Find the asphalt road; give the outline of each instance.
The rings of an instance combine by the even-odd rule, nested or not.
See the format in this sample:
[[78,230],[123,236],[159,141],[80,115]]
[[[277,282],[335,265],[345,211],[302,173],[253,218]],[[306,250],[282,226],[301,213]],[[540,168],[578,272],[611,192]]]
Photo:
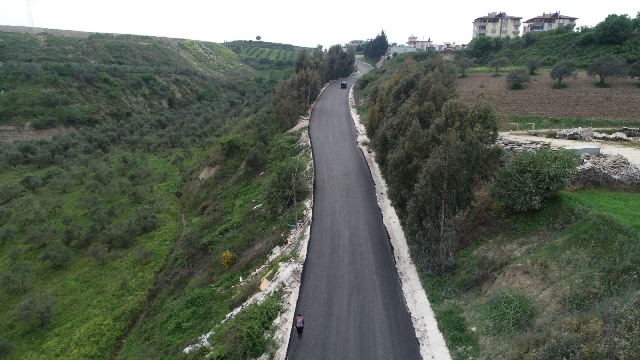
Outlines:
[[392,251],[376,200],[374,184],[364,157],[356,145],[356,135],[348,104],[348,90],[356,79],[348,78],[348,89],[340,89],[340,81],[331,83],[325,90],[312,113],[309,129],[315,164],[315,184],[313,218],[308,250],[296,312],[304,315],[306,325],[302,339],[298,338],[293,327],[288,352],[288,359],[420,359],[419,344],[405,304],[392,256]]

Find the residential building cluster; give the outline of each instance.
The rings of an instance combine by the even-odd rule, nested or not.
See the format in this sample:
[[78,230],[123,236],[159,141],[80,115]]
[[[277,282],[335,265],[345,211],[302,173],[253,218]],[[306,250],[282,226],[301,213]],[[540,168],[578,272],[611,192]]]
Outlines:
[[[476,18],[473,22],[473,38],[484,36],[504,38],[509,37],[516,37],[531,32],[549,31],[565,25],[575,29],[577,17],[561,15],[559,12],[545,13],[522,22],[522,17],[508,15],[504,12],[490,12],[488,15]],[[447,42],[440,44],[435,44],[430,38],[419,40],[417,36],[412,35],[408,39],[407,43],[390,47],[389,54],[398,54],[422,50],[431,50],[441,52],[446,52],[459,50],[465,48],[467,44],[458,44]],[[364,44],[364,40],[352,40],[349,44],[354,46]],[[522,25],[522,33],[520,30]]]
[[523,35],[529,32],[536,32],[552,30],[562,26],[569,26],[573,29],[576,25],[576,20],[579,18],[562,15],[558,12],[552,13],[544,13],[540,16],[536,16],[521,23],[522,17],[514,16],[510,16],[503,12],[492,12],[485,16],[476,18],[473,23],[473,38],[482,36],[497,37],[513,37],[521,35],[520,28],[522,24],[522,33]]
[[437,44],[429,39],[427,40],[420,40],[415,36],[411,35],[408,39],[406,45],[401,45],[391,46],[389,50],[389,54],[399,54],[407,52],[411,52],[421,50],[431,50],[441,52],[455,51],[456,50],[464,49],[467,46],[464,44],[457,44],[449,42],[445,42],[441,44]]

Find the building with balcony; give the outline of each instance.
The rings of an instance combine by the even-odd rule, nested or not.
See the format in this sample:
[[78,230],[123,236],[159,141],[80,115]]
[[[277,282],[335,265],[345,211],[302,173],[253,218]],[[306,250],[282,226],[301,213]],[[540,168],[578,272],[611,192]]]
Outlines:
[[418,40],[418,38],[417,37],[413,35],[409,37],[407,42],[407,46],[410,47],[423,50],[435,50],[435,46],[434,42],[430,40],[430,38],[427,40]]
[[534,32],[547,31],[555,29],[559,27],[565,26],[569,26],[573,29],[576,25],[576,21],[578,18],[567,16],[562,15],[558,12],[553,13],[544,13],[540,16],[535,17],[528,20],[523,23],[523,35],[528,32]]
[[509,37],[515,37],[519,35],[521,22],[522,17],[510,16],[503,12],[493,12],[485,16],[476,18],[473,23],[473,38],[484,36],[504,38]]

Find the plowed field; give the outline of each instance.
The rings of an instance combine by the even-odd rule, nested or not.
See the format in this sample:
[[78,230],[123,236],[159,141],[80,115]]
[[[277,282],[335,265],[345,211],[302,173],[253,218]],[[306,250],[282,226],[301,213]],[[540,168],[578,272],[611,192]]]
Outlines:
[[633,120],[640,120],[640,89],[634,85],[639,81],[628,78],[611,78],[606,81],[610,86],[609,88],[599,88],[592,85],[597,81],[597,77],[588,76],[583,72],[579,73],[576,79],[571,78],[563,80],[569,87],[564,89],[552,89],[551,86],[556,82],[550,78],[548,73],[544,72],[531,77],[532,81],[526,85],[524,90],[508,90],[506,86],[506,72],[496,77],[489,73],[473,73],[462,79],[457,80],[456,86],[460,99],[464,102],[470,104],[485,100],[494,105],[498,113],[502,115],[525,115],[548,116],[567,118]]

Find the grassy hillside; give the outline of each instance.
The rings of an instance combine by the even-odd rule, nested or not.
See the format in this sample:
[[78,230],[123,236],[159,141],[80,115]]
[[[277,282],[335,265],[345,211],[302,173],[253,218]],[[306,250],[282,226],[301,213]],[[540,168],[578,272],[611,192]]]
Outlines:
[[236,55],[220,44],[186,40],[124,35],[120,36],[94,34],[85,39],[44,34],[32,35],[0,32],[0,125],[31,123],[37,128],[94,124],[109,120],[123,119],[133,114],[150,113],[171,109],[184,108],[204,100],[212,100],[222,95],[224,85],[217,81],[223,74],[238,76],[251,74],[251,69],[239,62]]
[[[180,358],[183,347],[196,341],[255,290],[256,284],[235,287],[238,278],[251,272],[281,240],[301,207],[294,207],[285,196],[291,185],[288,180],[283,190],[277,176],[284,172],[289,180],[292,159],[303,150],[298,145],[299,134],[283,134],[271,112],[274,85],[291,69],[259,70],[243,64],[233,52],[218,44],[134,36],[91,35],[88,39],[63,38],[45,34],[33,35],[0,33],[1,99],[2,124],[19,124],[49,119],[43,126],[71,126],[67,131],[48,140],[36,139],[0,145],[0,318],[0,356],[10,359],[147,358]],[[277,302],[270,300],[251,308],[240,317],[244,324],[252,322],[251,331],[237,332],[238,323],[233,321],[212,342],[220,358],[258,356],[269,345],[261,340],[279,310]],[[304,196],[304,176],[300,177],[299,201]],[[52,94],[65,101],[45,105]],[[63,116],[81,110],[82,117]]]
[[236,53],[243,62],[249,64],[253,67],[264,70],[289,68],[293,67],[300,48],[290,45],[286,45],[274,43],[258,41],[233,41],[223,44]]
[[477,209],[472,226],[479,230],[473,245],[456,255],[456,270],[441,276],[423,277],[423,281],[434,307],[439,324],[455,359],[551,359],[566,358],[619,359],[634,358],[638,353],[640,284],[637,280],[640,258],[640,223],[637,218],[639,194],[599,190],[565,192],[552,204],[533,214],[511,215],[497,212],[490,206]]

